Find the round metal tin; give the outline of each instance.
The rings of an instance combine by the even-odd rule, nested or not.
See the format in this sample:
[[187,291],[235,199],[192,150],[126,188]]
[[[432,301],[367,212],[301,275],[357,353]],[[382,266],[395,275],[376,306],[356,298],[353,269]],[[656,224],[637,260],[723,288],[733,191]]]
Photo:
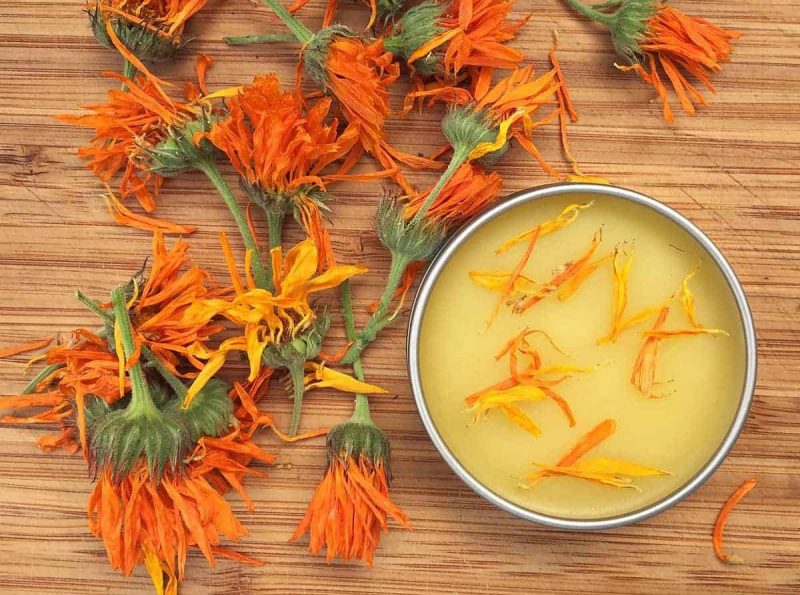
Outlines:
[[[751,311],[742,287],[732,268],[720,251],[704,233],[681,214],[654,199],[634,191],[608,185],[567,183],[537,187],[516,193],[470,222],[453,235],[433,260],[421,283],[412,307],[407,343],[407,362],[412,390],[421,419],[436,448],[455,473],[472,489],[491,503],[512,514],[527,520],[551,527],[572,530],[604,530],[639,522],[662,512],[676,504],[697,490],[719,467],[741,433],[752,402],[755,385],[757,361],[756,336]],[[454,253],[481,227],[498,216],[524,203],[566,193],[585,193],[606,195],[634,202],[649,208],[676,223],[692,236],[707,253],[726,279],[737,304],[744,333],[746,354],[745,377],[740,402],[733,421],[717,451],[693,478],[680,488],[668,496],[643,508],[624,514],[600,519],[574,519],[551,516],[521,507],[497,495],[469,473],[448,448],[438,431],[426,404],[419,369],[419,344],[421,327],[427,303],[438,278]]]

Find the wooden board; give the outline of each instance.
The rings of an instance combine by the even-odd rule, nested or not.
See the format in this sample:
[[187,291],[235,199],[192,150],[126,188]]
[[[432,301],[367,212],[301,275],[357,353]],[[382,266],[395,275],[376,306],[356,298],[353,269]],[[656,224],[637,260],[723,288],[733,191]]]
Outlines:
[[[268,479],[251,483],[257,511],[248,515],[237,498],[233,503],[251,533],[239,549],[268,562],[258,570],[222,560],[214,570],[193,554],[183,593],[346,593],[687,592],[800,592],[800,398],[798,394],[800,343],[800,215],[797,193],[800,182],[800,0],[676,1],[675,5],[745,33],[718,81],[719,92],[695,119],[681,115],[672,128],[662,122],[650,88],[614,70],[607,36],[591,24],[575,18],[556,0],[518,1],[517,14],[535,13],[516,44],[542,69],[554,27],[560,32],[562,62],[582,118],[572,133],[574,148],[587,171],[659,198],[695,221],[723,250],[739,274],[754,308],[760,350],[758,394],[745,431],[728,460],[703,489],[675,508],[635,527],[590,535],[561,532],[530,525],[488,505],[457,479],[434,450],[418,419],[405,375],[403,324],[385,333],[366,359],[370,378],[398,396],[374,402],[374,416],[390,435],[394,446],[395,498],[413,519],[414,532],[393,531],[383,540],[373,569],[309,557],[302,545],[286,543],[324,467],[322,439],[289,448],[264,440],[281,458]],[[18,0],[0,2],[0,344],[5,346],[92,322],[71,296],[76,287],[99,297],[139,267],[149,248],[148,235],[114,225],[103,207],[99,185],[74,154],[88,134],[54,121],[53,116],[101,100],[112,83],[99,73],[120,68],[117,56],[94,43],[80,1]],[[81,458],[39,452],[31,443],[41,433],[33,428],[0,428],[0,590],[6,593],[139,593],[151,589],[142,568],[128,579],[110,570],[101,544],[87,532],[85,506],[90,487]],[[296,60],[293,46],[225,48],[221,36],[277,30],[277,23],[258,2],[215,0],[191,25],[197,39],[176,64],[159,66],[159,74],[178,81],[190,78],[195,51],[212,53],[218,60],[209,80],[214,87],[237,84],[260,72],[275,70],[290,85]],[[361,312],[379,292],[388,261],[373,233],[371,219],[381,187],[364,184],[337,188],[335,247],[343,262],[367,262],[373,272],[356,284],[357,307]],[[209,185],[196,174],[169,181],[158,212],[166,218],[201,226],[192,238],[194,257],[220,276],[224,273],[216,235],[221,228],[235,235],[231,222]],[[750,475],[759,477],[759,487],[741,504],[728,529],[729,544],[749,562],[746,566],[724,567],[713,556],[709,536],[718,507],[733,488]],[[441,144],[436,112],[419,118],[391,121],[391,138],[400,148],[427,153]],[[309,427],[344,419],[351,405],[347,396],[321,393],[309,397],[305,422]],[[548,181],[519,150],[513,150],[501,167],[509,192]],[[0,362],[0,393],[9,394],[23,387],[23,356]],[[556,164],[560,161],[554,128],[541,134],[540,147]],[[285,422],[289,403],[278,389],[269,407]],[[345,21],[364,22],[364,7],[344,2]],[[318,24],[323,3],[312,0],[303,15],[309,24]]]

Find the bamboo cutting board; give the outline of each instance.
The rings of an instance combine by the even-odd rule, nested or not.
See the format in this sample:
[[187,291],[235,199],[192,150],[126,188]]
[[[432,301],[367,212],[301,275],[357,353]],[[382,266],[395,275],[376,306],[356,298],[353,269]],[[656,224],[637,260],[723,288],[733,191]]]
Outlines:
[[[415,532],[393,531],[383,540],[372,569],[307,556],[303,545],[287,543],[322,472],[325,458],[322,438],[285,449],[266,435],[261,441],[281,458],[267,479],[249,484],[257,510],[249,515],[236,497],[233,505],[252,534],[237,548],[268,563],[256,569],[223,560],[212,570],[200,556],[190,557],[183,593],[435,593],[598,592],[607,593],[800,592],[800,395],[800,338],[800,174],[800,0],[676,0],[674,6],[743,32],[731,62],[717,79],[719,92],[695,119],[680,115],[673,128],[663,124],[651,90],[633,76],[616,73],[606,33],[572,15],[556,0],[518,0],[516,14],[535,13],[516,44],[542,70],[554,27],[560,32],[561,60],[582,120],[572,130],[573,147],[586,171],[661,199],[693,220],[721,247],[736,269],[749,295],[758,330],[760,360],[756,399],[744,433],[728,460],[699,492],[663,515],[633,527],[596,534],[566,533],[534,526],[493,508],[465,487],[438,456],[420,424],[406,379],[403,324],[384,335],[365,358],[370,380],[387,388],[397,397],[374,401],[374,417],[393,439],[394,497],[411,517]],[[102,100],[111,83],[99,73],[120,68],[117,56],[94,43],[80,0],[10,0],[0,3],[0,347],[93,323],[71,295],[76,288],[100,298],[139,267],[149,251],[148,235],[114,225],[99,198],[101,187],[75,156],[76,147],[88,140],[87,132],[54,122],[53,115]],[[110,570],[101,543],[88,533],[85,508],[90,486],[81,458],[40,452],[32,444],[39,429],[0,427],[0,591],[7,593],[142,593],[151,589],[143,568],[127,579]],[[285,45],[226,48],[221,36],[276,30],[279,25],[258,2],[214,0],[190,25],[197,39],[179,61],[156,69],[165,79],[188,80],[197,51],[218,58],[209,80],[213,88],[242,83],[258,72],[277,71],[287,85],[293,82],[295,48]],[[371,217],[382,189],[376,184],[336,187],[334,246],[342,262],[368,263],[372,272],[354,285],[358,312],[379,294],[388,259],[374,236]],[[219,229],[236,235],[229,217],[207,182],[194,174],[168,182],[160,202],[161,217],[201,226],[191,239],[194,258],[221,278],[224,272],[217,239]],[[713,555],[709,535],[720,504],[735,486],[752,475],[761,482],[734,513],[727,532],[729,547],[747,559],[747,566],[723,566]],[[441,143],[436,112],[417,118],[391,121],[390,137],[399,148],[428,154]],[[306,404],[306,427],[335,423],[349,415],[350,399],[339,394],[312,393]],[[514,149],[500,166],[509,192],[548,181],[522,152]],[[24,355],[0,362],[0,394],[11,394],[22,389]],[[542,133],[538,144],[554,164],[561,163],[555,127]],[[287,420],[288,400],[278,386],[266,404],[281,422]],[[366,20],[364,7],[344,2],[342,19],[355,25]],[[319,24],[323,2],[313,0],[301,15],[312,28]],[[340,344],[342,331],[336,328],[332,343]]]

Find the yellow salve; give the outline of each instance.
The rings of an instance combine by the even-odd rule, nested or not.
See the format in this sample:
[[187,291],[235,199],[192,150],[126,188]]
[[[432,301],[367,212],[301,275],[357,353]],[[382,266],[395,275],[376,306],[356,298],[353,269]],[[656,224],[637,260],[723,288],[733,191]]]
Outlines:
[[[648,208],[622,199],[600,195],[570,194],[532,201],[490,221],[457,250],[438,278],[425,309],[420,335],[419,356],[423,392],[432,418],[445,443],[469,473],[501,497],[535,512],[572,519],[604,518],[637,510],[674,492],[698,472],[718,448],[735,415],[744,383],[745,341],[735,299],[721,272],[697,242],[676,224]],[[700,265],[691,282],[698,320],[708,327],[726,330],[728,334],[672,338],[660,342],[656,376],[659,398],[646,398],[631,385],[631,371],[652,319],[622,334],[615,343],[598,345],[596,340],[610,333],[614,300],[612,267],[608,262],[589,277],[567,302],[552,294],[519,315],[505,305],[487,330],[487,322],[499,295],[470,281],[470,270],[513,270],[525,249],[524,243],[496,256],[495,249],[514,236],[558,215],[568,204],[592,201],[595,205],[582,211],[574,224],[540,238],[523,273],[537,282],[547,281],[560,266],[585,252],[597,230],[602,227],[602,243],[594,256],[601,256],[626,241],[635,256],[629,277],[628,314],[659,304],[679,290],[683,279]],[[466,396],[509,377],[508,358],[493,359],[506,342],[525,327],[545,330],[570,357],[565,357],[534,340],[548,362],[598,367],[591,373],[574,375],[555,388],[574,411],[576,423],[573,429],[552,399],[519,405],[543,431],[539,439],[522,429],[496,409],[475,424],[464,402]],[[585,456],[622,459],[670,472],[668,476],[633,478],[634,489],[604,486],[580,478],[552,476],[528,487],[523,477],[538,469],[533,461],[554,465],[584,434],[604,419],[616,420],[616,432]],[[664,328],[690,327],[676,299]]]

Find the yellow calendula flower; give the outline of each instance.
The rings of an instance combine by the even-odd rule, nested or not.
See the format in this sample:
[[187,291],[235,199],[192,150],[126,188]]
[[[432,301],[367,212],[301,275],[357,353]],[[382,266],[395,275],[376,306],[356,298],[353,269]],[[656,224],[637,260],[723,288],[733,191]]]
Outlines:
[[[303,360],[313,358],[318,350],[321,337],[315,338],[316,349],[311,349],[302,335],[315,329],[321,320],[308,301],[313,294],[335,287],[355,275],[366,272],[366,267],[351,265],[335,265],[317,276],[318,251],[313,239],[307,238],[290,249],[283,258],[281,247],[274,248],[271,252],[274,292],[257,288],[247,273],[243,283],[226,240],[223,234],[222,242],[232,279],[234,294],[231,298],[201,300],[189,308],[186,315],[191,320],[209,320],[219,316],[227,319],[241,330],[241,334],[227,339],[217,348],[212,350],[198,344],[190,348],[190,355],[208,362],[190,388],[184,404],[188,404],[224,363],[226,355],[232,351],[246,352],[250,363],[250,381],[258,375],[265,350],[270,347],[289,345]],[[246,261],[253,257],[249,252]],[[320,383],[327,378],[319,378]]]

